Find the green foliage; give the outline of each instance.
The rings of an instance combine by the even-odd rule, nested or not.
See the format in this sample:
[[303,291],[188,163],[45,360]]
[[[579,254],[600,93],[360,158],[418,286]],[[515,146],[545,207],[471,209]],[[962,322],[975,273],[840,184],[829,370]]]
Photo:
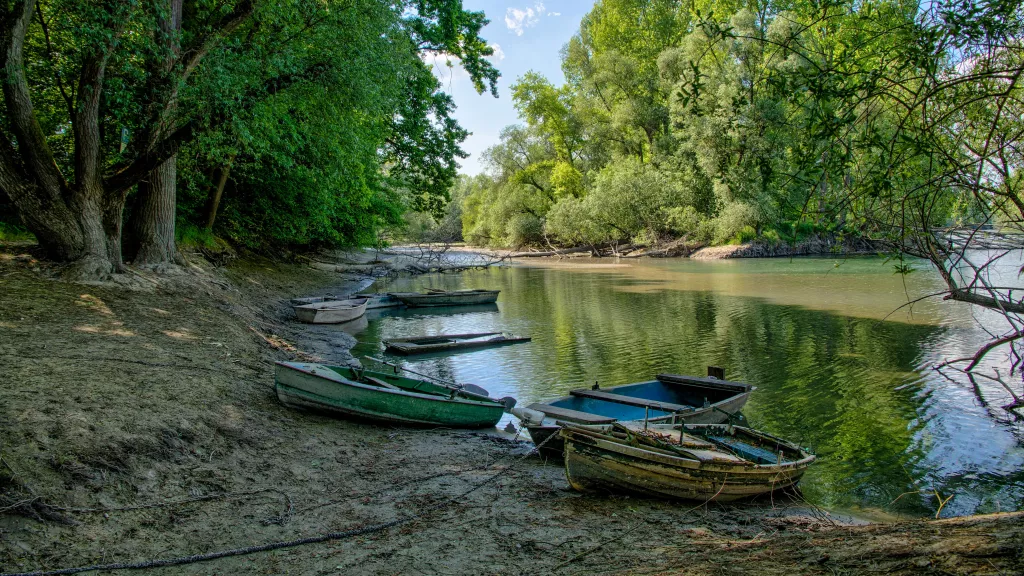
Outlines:
[[[497,93],[498,72],[487,58],[494,51],[479,35],[487,21],[483,13],[464,10],[461,0],[339,1],[286,0],[282,2],[185,2],[180,31],[166,29],[167,5],[163,2],[84,3],[73,0],[36,3],[36,13],[26,39],[26,71],[38,120],[57,164],[72,182],[76,169],[75,129],[76,97],[94,87],[74,83],[91,58],[109,47],[109,57],[102,85],[99,129],[103,169],[119,173],[132,160],[152,153],[151,146],[176,129],[187,135],[174,142],[178,163],[178,221],[189,242],[195,230],[205,227],[216,173],[230,169],[213,232],[249,247],[285,246],[294,248],[373,243],[381,228],[402,225],[401,214],[410,209],[441,219],[457,174],[457,160],[466,156],[460,147],[468,134],[452,117],[456,106],[420,55],[441,52],[459,60],[479,92]],[[11,122],[0,113],[0,130],[6,140]]]
[[194,225],[185,223],[176,227],[176,241],[178,246],[182,248],[203,248],[212,249],[218,247],[217,239],[212,232]]
[[1024,161],[1019,153],[1024,133],[1020,72],[1023,61],[1024,8],[1018,3],[934,3],[925,8],[899,1],[759,4],[733,1],[602,0],[594,5],[561,53],[566,83],[561,87],[530,71],[513,86],[513,97],[524,124],[505,128],[499,143],[487,152],[491,183],[465,199],[464,228],[480,240],[500,245],[508,235],[499,224],[520,213],[544,219],[547,240],[568,245],[619,240],[650,241],[667,232],[698,242],[798,242],[814,234],[882,238],[927,253],[935,228],[984,222],[1024,229]]
[[33,234],[20,225],[6,222],[0,220],[0,241],[31,241],[35,239]]

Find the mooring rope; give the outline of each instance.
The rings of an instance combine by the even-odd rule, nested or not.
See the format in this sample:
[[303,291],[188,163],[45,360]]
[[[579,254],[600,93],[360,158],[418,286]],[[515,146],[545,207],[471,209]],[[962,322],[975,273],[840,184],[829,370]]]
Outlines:
[[235,556],[239,556],[337,540],[383,531],[393,527],[409,523],[431,512],[446,508],[497,479],[514,468],[518,464],[536,452],[558,434],[553,434],[510,465],[488,478],[462,493],[418,512],[387,522],[339,532],[332,532],[304,538],[179,557],[135,562],[123,562],[28,572],[12,573],[2,573],[0,576],[56,576],[103,570],[135,570],[184,565]]

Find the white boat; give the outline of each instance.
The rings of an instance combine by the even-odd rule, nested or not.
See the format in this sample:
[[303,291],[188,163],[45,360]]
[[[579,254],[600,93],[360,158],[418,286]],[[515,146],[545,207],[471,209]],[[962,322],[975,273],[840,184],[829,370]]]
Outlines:
[[363,298],[320,302],[296,306],[292,306],[299,321],[308,323],[321,324],[334,324],[348,322],[359,318],[364,315],[367,308],[368,298]]

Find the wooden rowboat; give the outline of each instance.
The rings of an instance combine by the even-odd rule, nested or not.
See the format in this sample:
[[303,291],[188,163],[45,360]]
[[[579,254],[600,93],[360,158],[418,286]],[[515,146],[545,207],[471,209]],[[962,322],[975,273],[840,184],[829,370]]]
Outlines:
[[710,424],[724,422],[742,409],[755,387],[748,384],[710,377],[664,374],[658,374],[655,380],[604,388],[582,389],[572,390],[569,395],[555,400],[530,405],[526,409],[543,414],[543,418],[524,421],[534,443],[539,446],[542,457],[560,462],[563,456],[563,443],[557,435],[561,422],[592,425],[610,424],[617,421],[647,421],[651,423],[665,423]]
[[387,351],[404,355],[409,355],[497,346],[522,342],[528,342],[532,339],[528,337],[517,337],[511,334],[496,332],[482,333],[443,335],[390,339],[383,342]]
[[276,362],[275,389],[279,400],[288,406],[328,412],[344,416],[405,424],[472,428],[493,427],[501,417],[506,405],[488,397],[426,381],[406,378],[391,374],[347,367],[307,363]]
[[293,306],[296,316],[301,322],[320,324],[336,324],[351,321],[363,316],[366,310],[368,300],[364,298],[329,301]]
[[390,294],[410,307],[448,306],[480,304],[488,304],[496,302],[500,290],[462,290],[452,291],[430,290],[423,293],[408,292],[392,293]]
[[816,457],[788,442],[765,433],[742,427],[726,425],[648,425],[647,429],[632,423],[595,426],[568,425],[559,432],[565,443],[565,470],[568,481],[574,489],[589,492],[625,492],[660,498],[708,501],[728,501],[757,496],[795,485]]

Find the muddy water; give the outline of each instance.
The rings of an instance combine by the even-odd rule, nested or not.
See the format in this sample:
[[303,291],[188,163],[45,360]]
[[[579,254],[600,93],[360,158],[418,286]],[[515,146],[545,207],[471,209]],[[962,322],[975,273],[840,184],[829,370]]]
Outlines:
[[352,330],[360,342],[354,354],[382,354],[381,341],[390,337],[445,333],[508,331],[532,336],[532,343],[467,353],[398,360],[414,370],[484,386],[495,396],[514,395],[522,405],[568,393],[570,389],[599,382],[604,386],[645,380],[660,372],[703,374],[707,365],[723,366],[728,377],[758,386],[743,413],[751,425],[791,439],[814,450],[821,459],[806,475],[802,488],[807,500],[829,508],[872,516],[934,516],[944,500],[941,516],[1024,509],[1024,428],[998,406],[1009,399],[1002,391],[983,382],[949,381],[931,369],[938,361],[970,354],[985,337],[981,324],[997,328],[998,319],[975,314],[968,306],[934,299],[907,306],[907,301],[943,289],[939,279],[923,263],[909,276],[893,275],[893,265],[879,258],[848,259],[806,258],[789,260],[641,261],[626,264],[602,261],[545,262],[452,275],[437,275],[379,283],[372,288],[395,291],[428,288],[486,288],[502,290],[497,307],[371,312],[366,323]]

